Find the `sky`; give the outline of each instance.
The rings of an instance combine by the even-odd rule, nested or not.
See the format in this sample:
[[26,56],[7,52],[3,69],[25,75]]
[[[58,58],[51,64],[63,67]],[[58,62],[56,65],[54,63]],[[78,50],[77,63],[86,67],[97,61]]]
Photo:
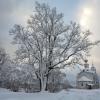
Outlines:
[[[90,36],[91,41],[100,40],[100,18],[100,11],[99,13],[100,7],[100,0],[37,0],[40,3],[47,3],[52,7],[56,7],[58,12],[62,12],[64,15],[64,21],[69,24],[70,21],[74,21],[78,23],[82,26],[83,29],[89,29],[92,33],[91,38]],[[36,0],[0,0],[0,47],[2,47],[6,49],[6,52],[12,56],[14,56],[14,53],[17,48],[16,47],[16,46],[11,44],[12,40],[12,36],[9,35],[9,31],[13,26],[15,24],[19,24],[26,25],[27,20],[31,14],[32,15],[34,12],[35,2]],[[88,57],[89,61],[90,65],[91,64],[93,60],[93,62],[97,69],[97,72],[100,73],[100,45],[98,45],[92,49],[91,50],[90,55],[92,56]]]

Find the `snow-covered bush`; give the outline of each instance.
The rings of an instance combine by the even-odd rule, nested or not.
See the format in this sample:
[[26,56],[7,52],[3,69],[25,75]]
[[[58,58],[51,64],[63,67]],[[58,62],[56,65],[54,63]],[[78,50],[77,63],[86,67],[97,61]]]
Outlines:
[[48,80],[48,90],[51,92],[57,92],[61,90],[66,89],[70,87],[71,87],[66,77],[66,74],[62,72],[59,70],[53,70],[50,74]]
[[21,90],[22,89],[26,92],[31,92],[40,91],[40,86],[39,81],[36,77],[33,69],[32,66],[31,66],[27,64],[23,64],[19,65],[11,62],[10,61],[6,61],[3,65],[2,63],[2,67],[0,64],[1,69],[0,72],[0,86],[6,88],[11,89],[11,90],[16,92],[17,91]]

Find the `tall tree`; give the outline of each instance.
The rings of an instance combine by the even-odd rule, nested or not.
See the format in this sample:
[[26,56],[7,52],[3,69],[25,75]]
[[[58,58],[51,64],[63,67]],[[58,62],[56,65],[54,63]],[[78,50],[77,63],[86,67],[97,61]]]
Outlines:
[[16,51],[18,59],[26,61],[33,65],[34,70],[37,76],[40,80],[41,90],[45,90],[47,85],[48,77],[49,73],[54,69],[59,68],[63,68],[67,65],[78,62],[84,55],[85,54],[89,52],[90,48],[94,45],[95,45],[100,42],[98,41],[97,41],[93,43],[89,40],[90,31],[82,31],[80,25],[77,24],[72,22],[68,25],[65,25],[64,21],[63,20],[63,14],[61,13],[57,13],[56,8],[51,8],[46,4],[39,4],[37,1],[36,3],[35,12],[28,21],[28,23],[26,27],[24,27],[20,25],[15,25],[13,29],[9,32],[14,36],[13,43],[20,45],[19,46],[19,47],[17,51]]

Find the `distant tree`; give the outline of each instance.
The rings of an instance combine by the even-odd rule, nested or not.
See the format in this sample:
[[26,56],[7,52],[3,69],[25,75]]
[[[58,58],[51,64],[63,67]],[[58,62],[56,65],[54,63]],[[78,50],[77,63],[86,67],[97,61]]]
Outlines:
[[6,49],[0,48],[0,86],[2,86],[2,83],[3,85],[5,81],[8,81],[6,80],[8,76],[6,77],[5,77],[9,71],[10,62],[9,64],[10,60],[10,59],[8,55],[5,50]]
[[2,65],[6,62],[7,58],[7,55],[4,49],[2,48],[0,48],[0,65]]
[[[36,78],[35,77],[37,76],[35,76],[33,68],[27,64],[23,64],[23,65],[18,64],[14,59],[14,61],[10,59],[8,55],[5,50],[6,49],[0,48],[0,87],[11,89],[11,90],[17,92],[15,91],[19,91],[20,87],[27,90],[24,91],[28,92],[35,91],[33,86],[32,88],[31,86],[31,89],[29,89],[29,88],[31,84],[35,84],[35,87],[37,88],[37,91],[39,91],[39,85],[36,85],[37,84],[39,84],[38,79],[37,82],[38,83],[34,82]],[[27,87],[24,86],[24,84],[27,84]],[[23,87],[22,85],[23,83]]]
[[93,43],[90,41],[88,37],[90,36],[91,32],[89,31],[82,31],[80,25],[73,22],[72,21],[69,25],[65,25],[64,21],[63,20],[63,14],[61,13],[57,13],[56,8],[52,8],[52,10],[48,5],[44,4],[39,4],[37,1],[36,4],[35,11],[34,13],[28,21],[28,25],[25,27],[24,27],[20,25],[15,25],[13,29],[10,30],[10,34],[11,34],[14,36],[13,41],[14,44],[18,44],[18,49],[16,52],[18,61],[22,62],[23,60],[24,62],[26,61],[33,66],[35,73],[40,81],[41,91],[43,91],[46,89],[48,80],[48,76],[53,69],[57,69],[63,68],[73,63],[77,63],[86,53],[88,53],[92,46],[100,42],[98,41],[97,41]]

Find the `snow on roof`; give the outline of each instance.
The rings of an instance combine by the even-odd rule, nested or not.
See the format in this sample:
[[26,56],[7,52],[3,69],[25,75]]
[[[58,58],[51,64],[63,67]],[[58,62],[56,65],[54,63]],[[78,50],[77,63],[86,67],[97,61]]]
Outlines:
[[81,79],[80,77],[78,81],[94,81],[84,76],[81,77]]
[[95,73],[95,71],[89,70],[85,71],[91,73]]
[[89,84],[91,83],[87,84],[88,85],[89,85],[93,86],[95,84]]

